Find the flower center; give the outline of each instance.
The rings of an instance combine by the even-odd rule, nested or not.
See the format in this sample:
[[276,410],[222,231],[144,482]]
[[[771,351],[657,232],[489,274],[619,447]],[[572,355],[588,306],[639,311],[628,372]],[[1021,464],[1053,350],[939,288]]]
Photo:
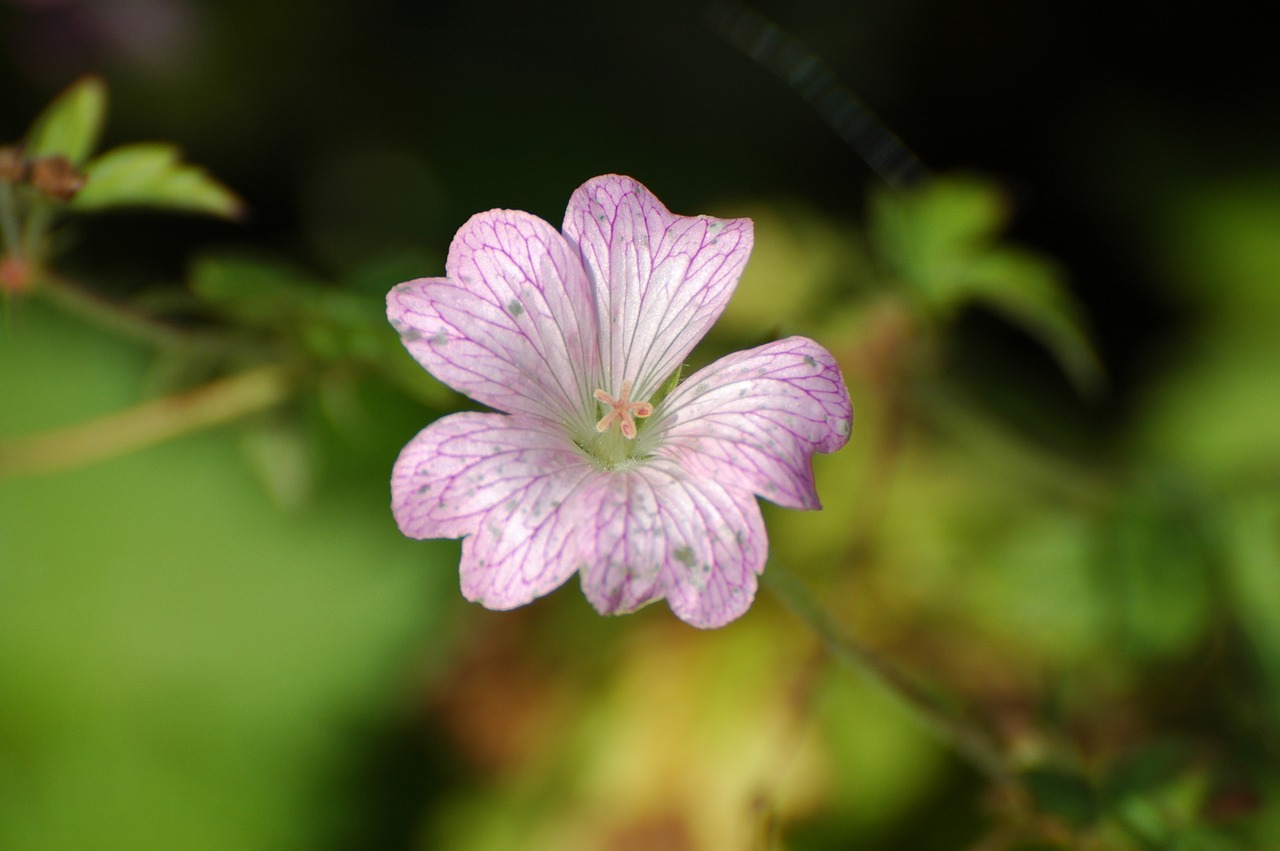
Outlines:
[[596,389],[593,394],[594,398],[608,406],[609,410],[605,414],[595,425],[596,432],[603,433],[609,430],[615,421],[619,422],[622,436],[633,441],[637,435],[637,427],[634,418],[646,418],[653,414],[654,408],[652,404],[646,401],[630,401],[629,396],[632,386],[631,380],[623,380],[620,395],[616,399],[602,389]]

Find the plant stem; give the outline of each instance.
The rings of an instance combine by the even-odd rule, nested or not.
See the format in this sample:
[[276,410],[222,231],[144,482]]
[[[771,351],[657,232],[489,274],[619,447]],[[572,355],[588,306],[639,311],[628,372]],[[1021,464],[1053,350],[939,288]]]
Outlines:
[[764,583],[791,611],[811,628],[833,658],[877,686],[892,697],[938,738],[956,750],[991,779],[999,783],[1007,782],[1011,775],[1005,759],[990,735],[932,695],[895,665],[859,643],[837,624],[797,578],[771,561],[764,575]]
[[55,211],[53,205],[37,196],[28,206],[22,252],[31,261],[43,266],[48,258],[44,256],[49,228],[53,222]]
[[177,437],[230,422],[249,414],[269,409],[287,400],[293,390],[293,371],[280,364],[272,364],[214,381],[193,390],[149,401],[123,411],[99,417],[80,424],[23,437],[0,440],[0,478],[47,473],[71,469],[109,459]]
[[17,257],[22,257],[22,250],[20,233],[21,229],[17,209],[17,199],[11,184],[0,177],[0,236],[3,240],[4,249],[2,253]]
[[43,274],[36,291],[67,313],[120,336],[164,348],[186,342],[186,332],[112,302],[65,279]]

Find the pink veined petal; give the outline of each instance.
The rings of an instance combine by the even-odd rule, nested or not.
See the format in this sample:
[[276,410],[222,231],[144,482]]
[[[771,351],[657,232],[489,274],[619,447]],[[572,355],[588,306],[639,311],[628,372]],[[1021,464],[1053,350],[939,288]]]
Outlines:
[[659,454],[676,460],[686,469],[750,491],[783,506],[800,509],[821,508],[813,478],[811,458],[815,452],[831,453],[847,443],[852,421],[852,404],[837,363],[827,350],[808,338],[792,337],[724,357],[686,379],[665,400],[647,427],[659,430]]
[[597,407],[590,397],[598,362],[596,319],[590,307],[595,298],[576,250],[544,220],[520,211],[495,210],[473,216],[458,232],[450,246],[445,278],[419,279],[399,285],[388,294],[388,317],[414,358],[445,384],[499,411],[540,415],[558,421],[571,419],[585,426]]
[[767,537],[758,505],[749,491],[728,489],[714,480],[692,476],[669,460],[658,458],[629,469],[595,477],[573,498],[572,510],[583,513],[580,574],[584,593],[601,614],[626,613],[665,596],[674,614],[697,628],[719,627],[743,614],[752,603],[767,553]]
[[391,483],[393,514],[403,534],[414,539],[455,538],[476,533],[485,514],[513,493],[528,486],[530,481],[587,464],[583,457],[558,429],[542,421],[515,415],[465,412],[442,417],[417,434],[402,450],[394,466]]
[[395,465],[392,479],[393,513],[403,533],[412,538],[464,537],[460,570],[463,595],[492,609],[507,609],[523,605],[563,584],[579,566],[578,554],[568,547],[577,518],[559,508],[591,478],[600,475],[565,438],[542,421],[498,414],[464,413],[447,416],[423,430],[405,447]]
[[628,177],[608,175],[592,179],[573,193],[565,213],[564,235],[579,246],[587,272],[596,288],[599,313],[601,369],[609,392],[615,392],[623,380],[632,380],[636,399],[647,399],[680,364],[723,311],[747,262],[753,243],[753,225],[749,219],[719,219],[706,216],[685,217],[672,214],[646,187]]

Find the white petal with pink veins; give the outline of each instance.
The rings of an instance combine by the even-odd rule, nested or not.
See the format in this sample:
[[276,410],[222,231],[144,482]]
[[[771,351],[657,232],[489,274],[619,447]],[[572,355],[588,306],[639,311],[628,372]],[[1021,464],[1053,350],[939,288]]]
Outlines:
[[527,213],[497,210],[474,216],[457,234],[450,248],[445,278],[418,279],[399,285],[388,294],[388,316],[411,354],[438,379],[484,404],[507,413],[528,413],[588,425],[596,406],[590,398],[598,362],[594,297],[577,252],[550,224]]
[[741,615],[751,605],[767,552],[767,538],[758,505],[750,492],[727,488],[715,480],[693,476],[666,459],[654,459],[632,469],[593,479],[565,507],[581,515],[581,581],[586,596],[602,614],[620,614],[665,597],[676,616],[701,629],[720,626]]
[[751,491],[787,508],[819,509],[820,505],[814,485],[811,461],[814,452],[834,452],[848,441],[852,416],[851,401],[835,359],[820,345],[804,337],[792,337],[722,358],[682,382],[663,403],[645,428],[657,429],[658,454],[675,459],[687,469],[697,471]]
[[632,380],[636,399],[646,399],[674,372],[723,311],[747,262],[754,240],[751,220],[676,216],[642,185],[628,177],[610,175],[591,179],[572,195],[564,218],[564,235],[580,247],[584,265],[596,288],[602,372],[611,394],[626,380]]

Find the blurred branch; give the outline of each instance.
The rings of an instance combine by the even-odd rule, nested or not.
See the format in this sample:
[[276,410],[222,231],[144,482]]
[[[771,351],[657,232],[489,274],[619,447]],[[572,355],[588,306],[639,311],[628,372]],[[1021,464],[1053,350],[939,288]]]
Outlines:
[[269,409],[287,400],[293,388],[292,370],[280,364],[273,364],[214,381],[196,389],[156,399],[123,411],[96,418],[80,424],[25,437],[0,439],[0,478],[47,473],[71,469],[106,460],[174,438],[233,421],[249,414]]
[[5,253],[20,257],[22,253],[22,248],[20,235],[21,229],[17,211],[17,202],[13,187],[10,182],[0,175],[0,237],[3,241]]
[[708,14],[709,25],[719,36],[789,84],[848,145],[892,188],[901,191],[929,179],[929,172],[902,140],[887,127],[858,96],[839,80],[826,62],[808,48],[805,44],[753,9],[742,4],[725,0],[711,4]]
[[812,629],[833,658],[880,688],[912,713],[920,723],[994,781],[1002,784],[1011,780],[1011,773],[998,745],[988,733],[958,714],[949,706],[928,692],[898,667],[858,642],[837,624],[797,578],[771,561],[763,576],[764,584],[796,615]]
[[40,279],[37,291],[64,312],[109,332],[152,345],[167,347],[187,342],[188,335],[185,331],[106,299],[68,280],[45,273]]

